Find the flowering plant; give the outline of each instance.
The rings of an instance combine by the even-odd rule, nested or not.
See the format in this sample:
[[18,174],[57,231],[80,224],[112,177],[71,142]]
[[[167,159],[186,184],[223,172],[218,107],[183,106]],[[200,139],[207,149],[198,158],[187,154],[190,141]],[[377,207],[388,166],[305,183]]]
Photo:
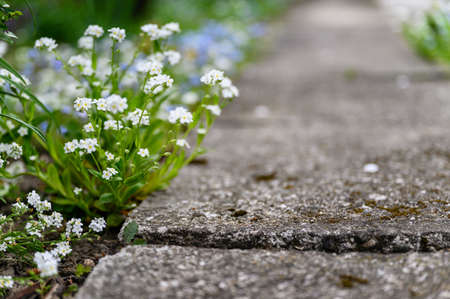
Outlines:
[[[201,78],[204,88],[200,95],[202,102],[188,106],[177,106],[177,89],[172,78],[169,74],[171,65],[178,63],[181,58],[179,53],[168,48],[167,38],[180,30],[177,23],[169,23],[161,27],[154,24],[148,24],[141,27],[142,32],[135,52],[131,55],[121,52],[121,44],[125,43],[126,31],[117,27],[108,30],[109,39],[105,42],[100,39],[106,32],[99,25],[89,25],[79,43],[79,54],[66,57],[57,51],[58,45],[53,39],[44,37],[36,41],[35,48],[51,53],[56,57],[82,94],[74,100],[70,111],[57,110],[44,104],[25,90],[15,88],[21,107],[15,111],[33,125],[17,128],[10,122],[1,123],[5,133],[2,139],[5,143],[0,147],[1,163],[5,166],[10,159],[20,159],[25,162],[22,170],[15,174],[3,167],[0,172],[3,177],[11,179],[21,175],[35,176],[46,184],[53,203],[69,210],[79,210],[92,217],[102,214],[107,215],[107,222],[112,225],[119,225],[127,211],[135,207],[137,201],[144,198],[152,191],[166,187],[182,167],[204,152],[202,141],[220,112],[239,92],[222,71],[212,69],[207,71]],[[37,127],[44,120],[50,122],[44,137]],[[131,59],[127,62],[122,62],[125,56]],[[4,108],[10,110],[11,105],[4,104]],[[13,74],[7,73],[11,78],[15,78]]]
[[46,200],[42,200],[39,194],[34,190],[27,195],[27,202],[24,202],[19,199],[12,205],[10,214],[7,216],[0,214],[0,257],[7,252],[13,255],[27,264],[34,264],[37,268],[36,272],[31,271],[29,277],[22,278],[7,276],[0,276],[0,294],[4,295],[6,290],[14,287],[14,281],[21,283],[25,283],[30,280],[39,280],[44,286],[47,278],[58,274],[58,264],[61,260],[72,252],[71,243],[78,240],[94,236],[94,234],[102,232],[106,226],[106,221],[102,218],[96,218],[91,220],[88,231],[83,232],[83,224],[80,219],[74,218],[65,222],[62,214],[52,210],[52,206],[50,202]]

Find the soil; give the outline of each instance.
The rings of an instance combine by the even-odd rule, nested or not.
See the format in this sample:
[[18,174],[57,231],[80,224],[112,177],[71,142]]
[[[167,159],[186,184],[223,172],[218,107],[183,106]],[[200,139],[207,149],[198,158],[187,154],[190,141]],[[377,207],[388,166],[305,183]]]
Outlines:
[[[22,285],[18,285],[7,294],[6,299],[27,299],[44,298],[48,299],[52,298],[70,298],[79,288],[83,283],[90,271],[98,262],[100,258],[117,253],[117,252],[126,245],[117,240],[117,231],[109,230],[102,236],[97,239],[88,239],[77,241],[72,244],[72,253],[61,262],[58,267],[59,277],[49,279],[46,284],[48,288],[46,293],[43,297],[36,291],[40,288],[38,284]],[[29,265],[10,254],[0,261],[0,273],[17,277],[22,277],[27,276],[27,272],[34,269]],[[91,269],[83,273],[77,273],[77,265],[82,265]]]

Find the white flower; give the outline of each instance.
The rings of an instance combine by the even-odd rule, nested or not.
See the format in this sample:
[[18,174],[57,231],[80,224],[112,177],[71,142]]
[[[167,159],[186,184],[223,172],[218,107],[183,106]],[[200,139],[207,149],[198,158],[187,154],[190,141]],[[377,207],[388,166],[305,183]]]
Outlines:
[[35,253],[33,261],[36,263],[37,267],[40,272],[40,276],[43,277],[47,277],[57,275],[58,273],[57,269],[58,265],[58,261],[53,255],[51,252],[45,251],[47,252],[39,252]]
[[110,180],[112,176],[116,175],[117,174],[118,174],[117,170],[116,170],[113,168],[107,168],[107,169],[103,171],[102,176],[105,180]]
[[35,207],[38,212],[42,212],[51,210],[51,203],[49,201],[45,200],[43,201],[41,201],[37,202]]
[[93,49],[94,44],[94,40],[92,36],[82,36],[78,41],[78,47],[82,49],[89,50]]
[[378,172],[379,168],[377,164],[371,163],[364,165],[363,171],[369,173],[374,173]]
[[0,167],[1,169],[4,165],[5,161],[4,160],[0,158]]
[[176,33],[174,32],[180,32],[180,27],[179,23],[173,22],[172,22],[165,24],[163,27],[163,29]]
[[128,108],[127,99],[116,94],[115,94],[108,96],[106,99],[107,107],[107,111],[108,111],[114,114],[119,112],[121,113],[126,109]]
[[30,206],[35,207],[38,202],[39,202],[41,197],[40,196],[35,190],[32,190],[27,196],[27,201]]
[[97,110],[102,111],[107,111],[107,103],[105,99],[103,98],[101,98],[96,101],[97,109]]
[[24,127],[20,127],[17,132],[18,132],[19,135],[23,137],[27,135],[28,135],[29,131],[28,128]]
[[224,72],[222,71],[217,70],[213,69],[202,76],[200,79],[201,82],[207,85],[214,85],[224,79]]
[[79,195],[83,190],[81,188],[77,187],[76,186],[73,190],[73,191],[75,195]]
[[52,255],[56,257],[57,258],[66,256],[72,252],[69,242],[65,241],[66,242],[61,242],[57,244],[56,248],[55,248],[51,251]]
[[6,146],[5,147],[0,149],[0,152],[6,152],[7,156],[15,160],[17,160],[22,156],[23,152],[22,146],[18,145],[18,144],[14,142],[6,145],[5,144],[1,144]]
[[208,131],[204,128],[198,128],[197,131],[197,133],[201,135],[205,135],[207,132]]
[[178,64],[181,59],[181,54],[178,52],[174,51],[170,50],[172,51],[166,51],[163,53],[167,58],[169,62],[171,65],[175,65]]
[[222,91],[222,96],[225,98],[231,98],[238,97],[239,95],[239,90],[234,86],[232,86],[228,88],[224,88]]
[[28,211],[28,206],[25,204],[21,202],[18,202],[12,205],[12,209],[13,213],[18,214],[23,214]]
[[141,26],[141,30],[148,35],[151,39],[152,40],[156,40],[160,38],[161,38],[161,32],[157,25],[155,24],[148,24]]
[[123,128],[123,126],[121,122],[120,121],[112,120],[108,120],[104,122],[104,130],[119,130]]
[[93,231],[98,233],[102,231],[103,231],[106,226],[106,221],[102,218],[94,218],[91,222],[89,226],[89,228],[93,230]]
[[14,285],[14,281],[11,276],[0,276],[0,289],[9,289],[13,288]]
[[109,152],[105,152],[106,159],[109,161],[111,161],[115,159],[115,156],[111,153]]
[[178,121],[182,124],[187,124],[192,122],[193,120],[192,115],[188,110],[183,107],[178,107],[175,109],[170,111],[169,114],[168,121],[171,123],[175,123]]
[[68,61],[68,64],[73,67],[78,66],[84,67],[89,66],[90,68],[91,64],[91,60],[86,57],[82,55],[74,55],[76,56],[71,56]]
[[113,39],[119,42],[119,43],[123,41],[125,39],[126,35],[125,30],[117,27],[115,27],[110,29],[107,31],[111,33],[110,34],[109,36]]
[[10,120],[8,120],[7,119],[6,124],[9,130],[10,128],[11,130],[15,128],[15,127],[14,123]]
[[83,139],[79,141],[79,148],[82,149],[86,150],[87,153],[92,153],[96,151],[96,147],[98,146],[98,142],[96,138],[86,138],[88,139]]
[[148,73],[151,75],[157,75],[161,74],[163,66],[164,65],[160,62],[156,60],[152,60],[146,61],[145,60],[137,63],[136,68],[137,71],[141,73]]
[[43,37],[35,41],[35,43],[34,47],[38,49],[48,49],[48,51],[52,51],[58,46],[54,39],[52,39],[47,37]]
[[86,36],[90,36],[98,38],[102,36],[104,33],[104,29],[101,27],[97,25],[89,25],[85,31],[84,34]]
[[[5,243],[0,243],[0,252],[6,252],[7,248],[7,244]],[[1,284],[0,287],[1,289]]]
[[220,82],[220,85],[222,89],[222,96],[225,98],[231,98],[238,97],[239,95],[239,90],[233,85],[231,80],[227,77],[223,77],[225,78]]
[[190,148],[190,146],[186,140],[184,139],[179,139],[176,141],[176,145],[182,147]]
[[79,143],[78,140],[71,140],[73,141],[66,142],[64,146],[64,150],[66,154],[75,152],[78,147],[79,147]]
[[137,154],[142,157],[145,158],[145,157],[149,157],[149,150],[146,148],[140,148]]
[[83,130],[88,133],[93,132],[95,131],[93,126],[92,123],[88,123],[83,126]]
[[42,237],[41,230],[43,229],[41,225],[36,221],[30,221],[25,225],[25,229],[28,234],[32,236],[36,236],[40,238]]
[[68,238],[71,234],[72,233],[78,236],[79,237],[81,236],[83,229],[83,225],[80,218],[72,218],[71,220],[67,222],[66,227],[66,236],[68,236]]
[[211,111],[211,113],[217,116],[220,116],[221,114],[221,108],[217,105],[206,105],[205,108],[210,111]]
[[45,223],[46,226],[49,227],[53,226],[57,228],[59,228],[62,226],[63,218],[62,214],[58,212],[54,212],[50,215],[42,215],[41,213],[40,217]]
[[132,125],[135,126],[139,125],[148,126],[150,121],[148,112],[144,110],[144,111],[140,109],[137,109],[132,112],[129,112],[126,118],[129,121],[131,121]]
[[171,87],[173,84],[173,79],[169,76],[164,74],[160,74],[150,78],[146,83],[144,87],[144,92],[147,94],[151,93],[156,94],[160,93],[163,89],[165,84],[167,88],[168,87]]
[[91,108],[93,102],[91,98],[78,97],[74,102],[74,109],[78,112],[84,112]]

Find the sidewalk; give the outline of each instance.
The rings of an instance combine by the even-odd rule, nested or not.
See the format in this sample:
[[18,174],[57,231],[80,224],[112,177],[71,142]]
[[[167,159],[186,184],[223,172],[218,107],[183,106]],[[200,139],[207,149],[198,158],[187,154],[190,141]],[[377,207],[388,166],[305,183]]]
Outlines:
[[[205,146],[210,150],[203,162],[186,167],[167,191],[156,193],[133,212],[130,218],[139,224],[138,237],[146,239],[149,244],[179,245],[184,247],[150,245],[140,248],[130,246],[117,255],[103,259],[90,276],[76,298],[140,298],[189,297],[310,298],[316,294],[326,298],[403,298],[431,294],[438,298],[450,298],[449,280],[450,236],[449,200],[450,172],[449,128],[450,120],[450,86],[439,71],[427,65],[414,56],[400,36],[391,31],[386,14],[370,1],[346,0],[321,0],[302,3],[293,8],[286,17],[284,28],[274,51],[243,74],[239,85],[242,95],[223,115],[207,138]],[[379,253],[409,252],[401,255],[380,255]],[[322,251],[335,253],[354,252],[337,256]],[[248,250],[218,250],[210,247]],[[282,247],[289,251],[271,251]],[[411,264],[420,267],[411,272]],[[248,277],[242,285],[241,275]],[[415,253],[443,250],[437,253]]]

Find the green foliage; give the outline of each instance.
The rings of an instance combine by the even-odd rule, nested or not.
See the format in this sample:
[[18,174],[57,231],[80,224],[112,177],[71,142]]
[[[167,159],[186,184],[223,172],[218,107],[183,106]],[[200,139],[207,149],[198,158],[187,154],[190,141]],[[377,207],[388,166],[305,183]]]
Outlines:
[[93,267],[82,265],[84,264],[77,264],[75,272],[76,277],[80,278],[91,272],[92,268]]
[[448,14],[436,8],[434,8],[424,13],[424,19],[417,23],[405,23],[403,26],[403,32],[407,40],[414,50],[422,57],[427,60],[444,64],[450,64],[450,21]]
[[130,243],[134,238],[138,231],[138,225],[135,221],[131,221],[124,227],[123,232],[123,239],[125,243]]

